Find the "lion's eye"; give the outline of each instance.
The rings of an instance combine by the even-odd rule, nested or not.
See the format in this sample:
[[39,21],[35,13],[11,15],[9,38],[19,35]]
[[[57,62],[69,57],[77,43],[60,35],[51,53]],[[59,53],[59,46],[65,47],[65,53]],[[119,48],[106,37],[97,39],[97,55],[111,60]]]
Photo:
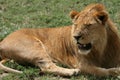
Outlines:
[[92,25],[93,24],[85,24],[86,27],[88,27]]

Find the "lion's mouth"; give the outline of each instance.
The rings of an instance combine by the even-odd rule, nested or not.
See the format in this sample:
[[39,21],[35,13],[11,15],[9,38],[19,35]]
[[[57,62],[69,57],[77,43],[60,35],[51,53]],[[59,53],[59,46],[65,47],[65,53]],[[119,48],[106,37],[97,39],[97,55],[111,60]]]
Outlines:
[[78,44],[78,48],[84,50],[90,50],[92,48],[92,44],[90,43],[85,44],[77,43]]

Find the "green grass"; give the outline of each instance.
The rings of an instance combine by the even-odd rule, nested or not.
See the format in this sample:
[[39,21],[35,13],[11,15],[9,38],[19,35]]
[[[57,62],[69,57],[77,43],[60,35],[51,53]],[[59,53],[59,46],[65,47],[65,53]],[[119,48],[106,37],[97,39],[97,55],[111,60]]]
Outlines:
[[[10,33],[16,30],[23,28],[28,28],[28,27],[32,28],[51,27],[60,27],[58,26],[72,25],[71,20],[69,16],[69,12],[72,10],[76,10],[78,11],[82,10],[85,6],[91,3],[102,3],[106,6],[109,13],[109,15],[117,26],[120,26],[120,0],[0,0],[0,40],[1,40]],[[16,63],[12,63],[12,64],[7,63],[6,65],[13,68],[24,71],[24,74],[19,75],[17,74],[11,74],[6,77],[3,78],[3,80],[34,80],[36,77],[36,80],[59,80],[62,78],[60,77],[56,77],[51,74],[43,75],[41,76],[39,73],[39,69],[35,67],[29,67],[31,66],[25,67],[27,66],[22,66]],[[77,76],[69,78],[71,80],[110,80],[119,80],[119,78],[108,77],[100,78],[94,76],[86,75],[79,75],[81,76]],[[1,70],[0,74],[4,73]]]

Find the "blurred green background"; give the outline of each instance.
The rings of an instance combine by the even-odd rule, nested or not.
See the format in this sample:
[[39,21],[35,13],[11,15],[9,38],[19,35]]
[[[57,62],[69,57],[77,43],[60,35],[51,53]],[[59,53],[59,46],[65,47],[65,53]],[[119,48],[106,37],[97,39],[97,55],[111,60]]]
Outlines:
[[[0,0],[0,40],[1,40],[10,33],[16,30],[23,28],[32,28],[51,27],[58,27],[62,26],[71,25],[72,24],[71,20],[69,16],[69,12],[72,10],[75,10],[80,11],[87,5],[93,3],[101,3],[105,5],[108,11],[109,15],[115,24],[118,28],[119,30],[120,22],[120,0]],[[23,68],[21,70],[25,71],[28,70],[25,74],[22,75],[12,74],[8,76],[3,78],[3,80],[63,80],[59,77],[54,77],[54,79],[52,75],[49,75],[41,76],[39,75],[39,71],[36,67],[35,69],[30,67],[30,68],[18,65],[19,64],[13,63],[7,63],[7,66],[19,69],[19,68]],[[81,76],[69,78],[71,80],[101,80],[101,78],[96,77],[87,75],[81,75]],[[106,78],[102,78],[102,79],[103,80],[120,80],[119,78],[107,77]],[[35,79],[35,77],[37,77],[39,76],[39,78]],[[2,71],[1,74],[3,73]]]
[[71,25],[71,20],[69,16],[69,12],[72,10],[76,10],[79,11],[85,7],[87,5],[91,3],[101,3],[105,5],[106,6],[112,20],[119,26],[120,24],[120,0],[0,0],[0,39],[4,38],[7,35],[17,29],[29,27],[33,28],[48,27],[53,27],[60,26]]

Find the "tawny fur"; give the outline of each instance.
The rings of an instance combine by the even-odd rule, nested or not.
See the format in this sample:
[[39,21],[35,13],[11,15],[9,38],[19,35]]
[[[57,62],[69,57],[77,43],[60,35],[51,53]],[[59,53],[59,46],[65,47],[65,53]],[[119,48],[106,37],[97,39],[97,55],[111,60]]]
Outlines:
[[[100,76],[105,76],[110,75],[115,76],[120,74],[120,68],[119,70],[120,62],[120,40],[119,38],[117,29],[109,18],[104,6],[101,4],[94,4],[87,6],[82,12],[71,11],[70,15],[73,20],[73,24],[74,25],[57,28],[51,28],[31,29],[24,29],[18,30],[12,33],[5,38],[0,44],[0,56],[3,60],[7,58],[12,59],[17,62],[21,64],[24,64],[29,63],[38,66],[41,70],[41,71],[45,72],[45,71],[64,76],[69,76],[76,75],[79,73],[87,73]],[[89,53],[85,52],[82,53],[81,49],[78,48],[77,42],[74,38],[74,36],[80,36],[81,34],[82,38],[77,41],[83,44],[85,44],[91,42],[92,46],[92,47]],[[56,65],[55,63],[59,63],[67,66],[70,68],[63,68]],[[5,68],[0,68],[6,71],[6,66]],[[13,69],[11,72],[15,72]],[[20,73],[22,72],[17,72]]]

